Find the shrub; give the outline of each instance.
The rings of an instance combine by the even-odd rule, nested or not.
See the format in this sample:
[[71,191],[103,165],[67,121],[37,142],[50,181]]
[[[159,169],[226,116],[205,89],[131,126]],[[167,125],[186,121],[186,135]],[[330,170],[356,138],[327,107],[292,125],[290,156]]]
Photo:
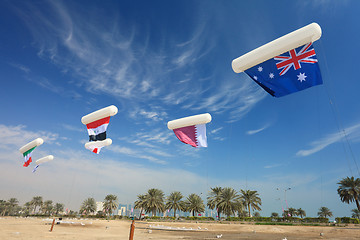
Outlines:
[[337,223],[341,223],[360,224],[360,220],[356,218],[345,217],[339,218],[340,217],[336,218],[335,219]]

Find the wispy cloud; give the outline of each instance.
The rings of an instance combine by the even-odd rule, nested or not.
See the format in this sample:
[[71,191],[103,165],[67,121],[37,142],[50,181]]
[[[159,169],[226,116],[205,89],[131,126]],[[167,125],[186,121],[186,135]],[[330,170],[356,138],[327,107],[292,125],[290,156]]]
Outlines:
[[26,73],[29,73],[31,71],[30,68],[21,64],[15,63],[9,63],[10,65]]
[[[39,7],[35,4],[23,4],[16,9],[17,13],[27,25],[39,50],[38,55],[43,58],[51,61],[64,72],[73,77],[72,83],[94,94],[106,94],[122,100],[131,100],[134,104],[139,103],[149,105],[149,98],[158,105],[179,105],[181,109],[204,110],[218,113],[229,112],[229,122],[238,121],[256,105],[265,95],[264,91],[246,81],[236,80],[232,77],[221,77],[227,80],[218,80],[218,76],[223,76],[224,70],[215,74],[216,69],[199,74],[198,68],[207,63],[206,56],[212,55],[217,43],[217,39],[207,37],[212,28],[203,21],[195,21],[188,32],[183,35],[188,37],[179,42],[178,35],[168,34],[161,49],[152,48],[149,44],[150,32],[139,28],[135,20],[130,24],[113,12],[108,14],[100,23],[96,18],[90,18],[80,13],[87,11],[91,13],[96,7],[90,5],[83,11],[79,12],[68,2],[45,1],[46,8]],[[160,121],[167,117],[166,111],[149,107],[142,107],[128,112],[130,116],[139,115],[152,121]],[[61,94],[63,90],[56,88],[50,79],[41,78],[38,84],[43,87]]]
[[249,135],[253,135],[263,131],[263,130],[267,129],[270,125],[271,124],[266,124],[266,125],[258,129],[252,130],[247,131],[246,134]]
[[305,150],[300,150],[295,154],[298,156],[308,156],[315,153],[320,151],[332,144],[336,143],[342,140],[347,136],[348,138],[356,141],[359,140],[360,136],[360,124],[357,124],[352,126],[345,129],[344,128],[344,132],[338,132],[330,134],[329,134],[323,138],[312,142],[311,144],[310,142],[311,148]]
[[167,117],[167,113],[164,111],[163,111],[158,107],[151,107],[151,110],[146,110],[142,108],[137,108],[133,110],[130,110],[129,115],[131,118],[136,119],[142,118],[149,119],[153,121],[162,121]]
[[126,147],[122,147],[114,145],[109,146],[109,150],[114,152],[124,154],[129,156],[135,158],[145,159],[158,164],[166,164],[166,161],[162,160],[157,158],[143,153],[143,152],[133,149]]
[[62,127],[67,130],[71,131],[80,132],[84,132],[84,129],[71,125],[67,124],[61,124]]
[[25,129],[28,128],[24,125],[10,126],[0,124],[0,132],[2,133],[2,137],[7,140],[5,141],[7,145],[14,145],[18,147],[19,148],[29,142],[37,138],[42,137],[45,142],[50,144],[55,143],[59,136],[57,133],[55,133],[44,131],[30,131]]

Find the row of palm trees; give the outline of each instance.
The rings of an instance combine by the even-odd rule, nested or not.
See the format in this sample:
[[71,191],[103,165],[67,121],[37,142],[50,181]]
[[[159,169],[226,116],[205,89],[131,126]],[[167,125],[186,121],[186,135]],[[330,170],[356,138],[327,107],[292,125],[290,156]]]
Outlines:
[[[165,195],[163,191],[159,189],[152,188],[147,191],[147,193],[139,195],[134,204],[134,208],[139,209],[142,216],[142,212],[151,213],[155,217],[157,212],[163,212],[166,210],[173,210],[175,218],[177,210],[178,211],[188,212],[194,216],[198,213],[201,213],[205,211],[205,206],[204,202],[200,196],[194,193],[190,194],[185,200],[181,192],[175,191],[170,193],[165,199]],[[247,208],[247,213],[250,218],[251,214],[251,210],[261,210],[261,199],[257,191],[247,190],[241,190],[238,192],[232,188],[228,187],[213,187],[208,195],[206,206],[210,209],[216,209],[219,220],[222,213],[229,217],[229,216],[237,214],[241,216],[245,214]]]
[[47,215],[54,214],[59,214],[59,213],[64,211],[64,204],[58,203],[53,204],[52,200],[43,201],[42,197],[40,196],[36,196],[30,201],[25,203],[23,207],[19,206],[19,201],[15,198],[10,198],[8,201],[0,200],[0,213],[2,216],[9,215],[17,215],[21,213],[25,215],[38,214],[43,214]]

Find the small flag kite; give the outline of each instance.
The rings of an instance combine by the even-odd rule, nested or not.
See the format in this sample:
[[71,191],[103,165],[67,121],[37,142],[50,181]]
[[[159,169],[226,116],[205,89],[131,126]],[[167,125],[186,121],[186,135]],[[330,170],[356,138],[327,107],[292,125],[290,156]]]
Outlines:
[[97,154],[99,154],[102,147],[107,146],[112,144],[112,140],[106,137],[106,131],[110,120],[110,116],[116,115],[118,111],[117,107],[113,105],[104,108],[89,114],[81,118],[82,123],[87,126],[87,130],[89,135],[89,142],[85,144],[85,148],[88,149]]
[[21,147],[19,150],[23,155],[24,159],[24,163],[23,165],[24,167],[28,167],[32,161],[32,153],[36,147],[42,145],[44,141],[43,140],[42,138],[38,138]]
[[32,172],[35,173],[38,167],[42,164],[46,162],[52,161],[54,158],[54,156],[53,155],[49,155],[40,159],[36,160],[36,164],[37,164],[34,168]]
[[266,91],[274,97],[280,97],[312,87],[323,83],[317,57],[312,43],[321,37],[321,29],[318,24],[313,23],[279,38],[260,47],[232,61],[232,66],[233,70],[238,73],[243,71]]
[[174,120],[168,122],[168,128],[174,131],[175,134],[180,141],[186,144],[188,144],[194,147],[207,147],[206,124],[211,121],[211,115],[208,113],[202,114],[183,118]]
[[322,79],[318,62],[314,48],[311,42],[307,44],[275,57],[246,70],[245,73],[250,77],[266,91],[273,96],[278,97],[284,96],[313,86],[322,84]]

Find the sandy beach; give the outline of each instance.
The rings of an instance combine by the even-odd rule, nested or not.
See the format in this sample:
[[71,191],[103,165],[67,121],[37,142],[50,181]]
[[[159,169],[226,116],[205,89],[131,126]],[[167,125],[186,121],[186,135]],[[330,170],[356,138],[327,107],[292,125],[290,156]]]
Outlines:
[[[360,239],[360,226],[352,225],[339,227],[335,226],[293,226],[265,225],[260,225],[233,223],[198,223],[194,222],[190,223],[186,222],[136,222],[134,240],[155,239],[159,240],[166,239],[220,239],[239,239],[276,239],[281,240],[285,238],[289,240],[304,239]],[[55,224],[52,232],[49,231],[51,227],[51,219],[4,217],[0,219],[0,239],[77,239],[81,240],[98,239],[129,239],[131,221],[123,220],[74,219],[63,219],[63,223]]]

